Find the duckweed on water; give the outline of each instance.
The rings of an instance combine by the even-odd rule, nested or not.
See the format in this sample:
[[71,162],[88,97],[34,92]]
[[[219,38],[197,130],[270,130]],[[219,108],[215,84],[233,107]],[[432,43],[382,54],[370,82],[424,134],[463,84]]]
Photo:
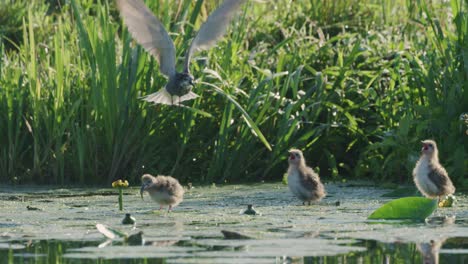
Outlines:
[[[315,206],[304,207],[290,194],[287,187],[279,183],[275,184],[219,186],[215,188],[197,187],[187,193],[183,203],[171,213],[151,214],[152,206],[141,202],[136,188],[125,189],[126,210],[138,218],[138,225],[121,225],[122,214],[110,207],[115,201],[113,196],[106,195],[107,190],[57,190],[17,188],[0,188],[0,199],[5,207],[0,222],[0,258],[11,259],[10,263],[26,262],[41,263],[117,263],[124,258],[130,263],[145,259],[151,262],[182,263],[236,263],[240,261],[247,263],[256,263],[282,261],[362,261],[375,264],[389,258],[392,262],[403,261],[410,258],[420,262],[428,248],[439,247],[441,263],[447,262],[456,263],[468,260],[467,234],[468,230],[468,212],[464,210],[468,198],[464,195],[459,195],[457,207],[437,209],[436,215],[457,216],[451,221],[431,220],[427,223],[394,221],[368,222],[367,215],[389,200],[381,197],[387,190],[370,187],[351,187],[339,184],[326,184],[329,196]],[[94,227],[97,222],[115,228],[120,232],[136,236],[136,244],[119,237],[109,241]],[[254,202],[264,213],[261,217],[239,214],[239,208]],[[24,204],[41,204],[41,198],[49,201],[42,212],[25,210]],[[235,232],[252,239],[225,239],[221,230]],[[347,202],[341,205],[339,211],[335,205],[336,199]],[[8,200],[11,195],[25,197],[21,200]],[[78,207],[72,205],[87,205]]]

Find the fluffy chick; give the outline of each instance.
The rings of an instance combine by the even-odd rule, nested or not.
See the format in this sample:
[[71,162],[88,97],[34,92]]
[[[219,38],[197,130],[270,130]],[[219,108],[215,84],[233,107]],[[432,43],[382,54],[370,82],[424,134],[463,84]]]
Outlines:
[[421,152],[421,157],[417,162],[413,172],[413,178],[416,186],[423,195],[429,198],[441,197],[442,196],[452,194],[455,192],[455,188],[445,169],[439,162],[438,153],[438,149],[435,141],[431,140],[422,141],[423,146]]
[[291,192],[305,204],[306,202],[310,205],[312,201],[320,201],[326,194],[324,186],[321,182],[318,174],[313,171],[313,169],[307,166],[303,154],[301,150],[295,149],[291,149],[289,152],[289,156],[288,160],[289,164],[288,172],[288,185]]
[[169,176],[159,176],[155,177],[149,174],[142,175],[142,185],[140,190],[140,194],[143,200],[143,193],[147,191],[150,197],[160,205],[160,210],[166,205],[170,206],[169,207],[168,211],[171,211],[173,207],[177,206],[183,200],[184,190],[180,184],[177,179]]

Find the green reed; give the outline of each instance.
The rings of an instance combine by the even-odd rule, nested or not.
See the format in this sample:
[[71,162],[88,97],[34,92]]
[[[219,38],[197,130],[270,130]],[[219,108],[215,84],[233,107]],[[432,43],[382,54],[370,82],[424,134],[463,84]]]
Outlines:
[[[463,173],[468,168],[466,127],[458,117],[467,110],[468,89],[466,61],[467,3],[459,0],[428,4],[422,1],[347,1],[334,5],[324,1],[278,1],[274,5],[249,2],[236,17],[225,38],[215,47],[194,57],[191,69],[197,81],[195,92],[202,96],[181,107],[155,106],[138,99],[163,87],[166,80],[158,71],[158,63],[133,41],[119,17],[113,1],[75,1],[53,10],[44,3],[19,1],[1,4],[0,13],[8,15],[10,10],[23,15],[19,23],[17,17],[0,29],[0,112],[0,179],[8,182],[67,183],[100,184],[120,178],[137,182],[142,173],[172,174],[183,181],[216,182],[279,180],[287,166],[287,149],[294,147],[303,149],[309,164],[318,168],[325,179],[366,178],[382,181],[409,182],[421,139],[433,138],[439,142],[442,162],[459,186],[468,186]],[[161,1],[148,1],[150,7],[169,30],[177,48],[180,63],[191,39],[208,14],[217,6],[217,1]]]

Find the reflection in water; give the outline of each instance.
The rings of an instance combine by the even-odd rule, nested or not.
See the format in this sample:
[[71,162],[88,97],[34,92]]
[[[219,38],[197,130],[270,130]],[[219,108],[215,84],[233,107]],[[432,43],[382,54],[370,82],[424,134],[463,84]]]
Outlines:
[[[142,206],[136,189],[126,197],[128,211],[137,218],[138,228],[134,229],[131,225],[121,225],[123,214],[116,209],[114,196],[104,196],[98,193],[91,196],[56,197],[46,204],[34,202],[30,204],[44,210],[40,211],[26,210],[26,205],[41,199],[55,197],[49,190],[43,194],[24,194],[26,203],[19,199],[12,201],[2,199],[5,195],[0,192],[0,199],[3,209],[0,219],[0,263],[54,263],[58,264],[79,263],[222,263],[326,263],[330,264],[359,263],[367,264],[378,263],[424,263],[427,253],[438,252],[439,263],[468,263],[468,216],[464,207],[449,208],[439,212],[457,215],[457,219],[446,217],[431,218],[425,223],[408,223],[370,224],[365,220],[370,210],[378,205],[372,201],[384,191],[378,189],[342,187],[330,183],[327,187],[333,195],[333,200],[348,201],[339,207],[322,204],[305,211],[297,206],[288,206],[292,200],[286,187],[273,184],[263,184],[259,186],[228,186],[221,188],[199,188],[191,190],[182,208],[171,213],[152,211],[152,206]],[[136,246],[131,246],[120,237],[104,244],[104,249],[97,246],[107,239],[97,232],[94,226],[100,221],[129,235],[144,231],[145,244],[136,236]],[[247,216],[237,213],[253,200],[264,215]],[[237,231],[254,239],[224,239],[221,230]],[[399,243],[383,243],[373,240],[358,239],[360,237],[370,239],[400,239]],[[402,242],[422,238],[428,245]],[[440,249],[434,249],[441,237],[447,237]],[[434,243],[430,245],[430,239],[434,239]]]
[[[447,238],[442,238],[437,240],[430,240],[429,242],[421,243],[417,244],[417,250],[421,253],[422,257],[422,264],[439,264],[439,252],[442,246],[445,242]],[[427,225],[436,227],[439,226],[446,226],[451,225],[455,223],[456,215],[450,216],[434,216],[426,218],[425,221]]]
[[[202,245],[196,243],[197,239],[184,241],[166,240],[147,242],[145,247],[163,247],[168,256],[146,259],[143,253],[140,259],[131,258],[123,260],[121,256],[108,255],[103,259],[93,255],[94,250],[84,251],[82,255],[72,249],[87,248],[97,248],[99,241],[91,241],[87,242],[44,240],[31,242],[25,241],[11,241],[9,245],[24,245],[20,247],[0,247],[0,259],[8,259],[8,263],[117,263],[139,263],[143,260],[147,263],[167,263],[169,259],[178,260],[182,263],[189,260],[193,261],[198,259],[198,263],[227,260],[224,262],[233,262],[232,255],[225,255],[225,253],[242,252],[249,249],[238,246],[226,246],[220,247],[206,246],[202,251],[218,251],[217,258],[201,257],[193,254],[195,248],[201,249]],[[432,264],[439,263],[439,251],[444,244],[451,248],[466,248],[467,237],[443,239],[436,241],[432,240],[426,243],[415,244],[409,243],[384,243],[372,240],[353,241],[343,244],[349,246],[361,246],[367,248],[367,251],[359,252],[353,252],[332,256],[295,257],[289,256],[265,257],[259,251],[258,259],[276,261],[280,259],[286,262],[302,263],[417,263]],[[466,263],[468,259],[468,254],[440,254],[440,263]],[[114,248],[124,245],[115,241],[107,247]],[[237,259],[241,263],[243,258],[241,253]],[[73,256],[63,256],[70,252],[74,252]],[[174,252],[170,248],[174,246]]]
[[428,243],[420,243],[417,245],[417,249],[421,252],[422,256],[422,263],[425,264],[438,264],[439,262],[439,251],[446,239],[442,239],[437,241],[432,240]]
[[444,226],[451,225],[455,223],[456,217],[455,215],[450,215],[452,216],[437,216],[429,217],[425,219],[426,224],[430,226]]

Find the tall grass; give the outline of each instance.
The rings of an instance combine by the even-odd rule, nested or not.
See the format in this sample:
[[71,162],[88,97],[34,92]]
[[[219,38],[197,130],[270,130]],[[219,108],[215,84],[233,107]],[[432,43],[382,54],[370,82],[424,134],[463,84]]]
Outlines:
[[[41,3],[17,1],[0,5],[0,14],[15,7],[25,14],[15,31],[8,27],[1,27],[0,101],[0,180],[11,182],[100,184],[120,178],[136,181],[143,172],[171,174],[186,182],[217,182],[279,180],[287,165],[286,152],[291,146],[303,149],[310,165],[316,167],[325,178],[333,180],[365,178],[381,181],[408,182],[420,147],[418,141],[433,137],[440,145],[441,160],[459,186],[468,186],[465,175],[468,167],[466,126],[460,119],[461,113],[468,112],[467,65],[467,3],[459,0],[429,4],[422,1],[343,1],[333,6],[327,1],[278,1],[266,4],[250,1],[235,19],[226,37],[214,49],[195,55],[191,69],[197,79],[195,92],[202,96],[183,107],[154,106],[137,99],[163,87],[167,79],[158,73],[158,63],[133,41],[123,25],[112,1],[75,1],[52,7]],[[198,27],[216,6],[218,1],[182,0],[175,3],[161,0],[147,3],[170,31],[181,59]]]

